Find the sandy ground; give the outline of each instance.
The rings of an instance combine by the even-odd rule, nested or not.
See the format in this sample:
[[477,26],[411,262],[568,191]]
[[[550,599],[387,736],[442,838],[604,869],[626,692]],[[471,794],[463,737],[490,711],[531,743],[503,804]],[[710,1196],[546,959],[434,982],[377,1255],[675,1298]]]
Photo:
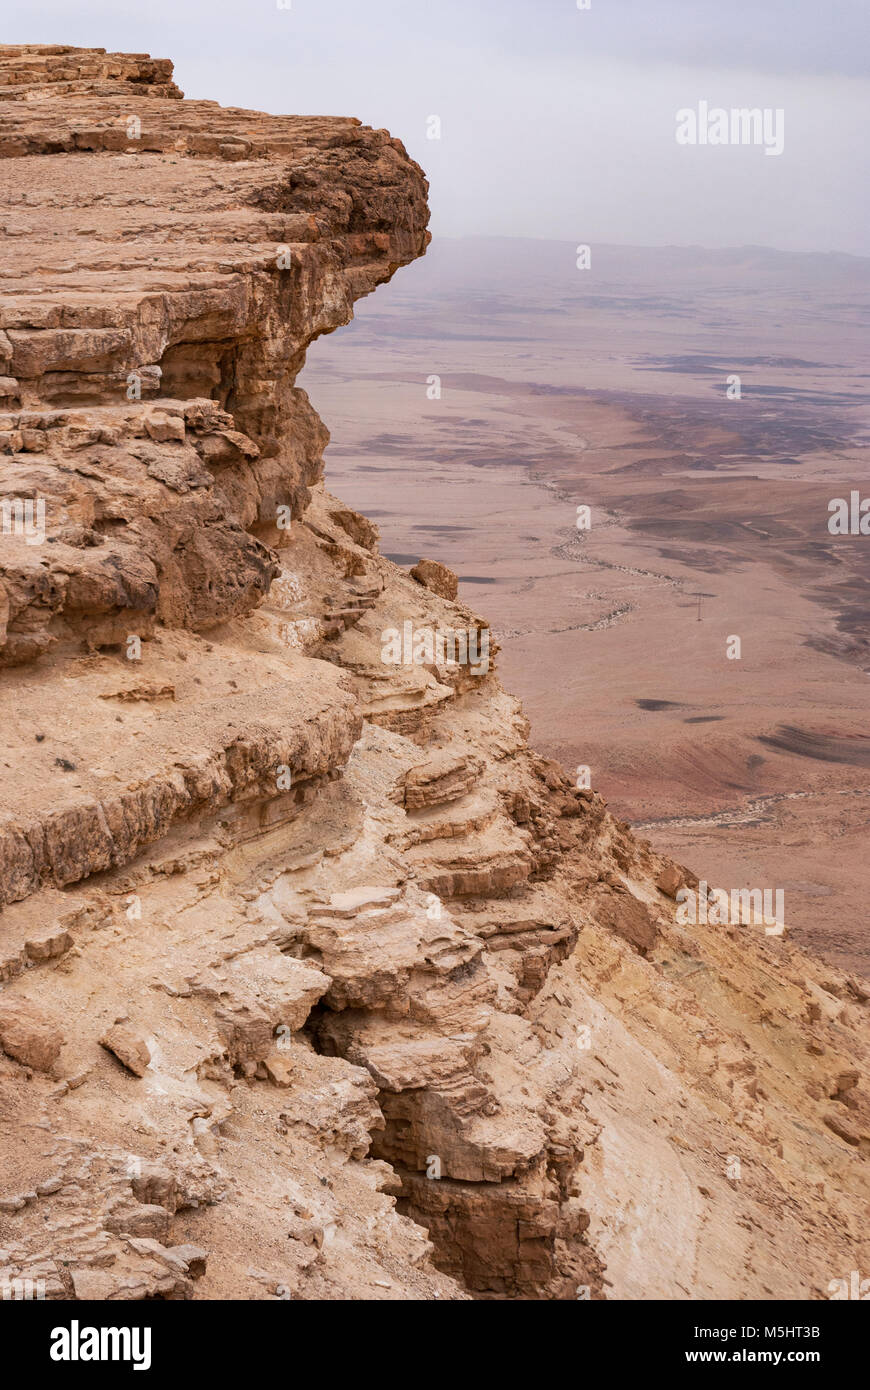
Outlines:
[[[501,678],[525,703],[534,742],[572,768],[585,766],[614,809],[716,886],[782,889],[795,936],[841,966],[870,974],[870,943],[862,913],[870,876],[864,852],[870,795],[868,710],[870,537],[830,535],[827,502],[860,487],[866,472],[868,349],[863,325],[870,286],[870,263],[843,257],[791,256],[757,250],[721,253],[603,249],[586,273],[575,269],[573,248],[542,242],[444,242],[373,301],[361,303],[354,325],[314,345],[301,381],[332,430],[326,473],[331,489],[380,524],[383,552],[409,566],[422,555],[443,560],[461,575],[461,596],[491,619],[502,643]],[[728,377],[740,376],[741,400],[727,398]],[[591,527],[578,530],[577,506],[591,508]]]

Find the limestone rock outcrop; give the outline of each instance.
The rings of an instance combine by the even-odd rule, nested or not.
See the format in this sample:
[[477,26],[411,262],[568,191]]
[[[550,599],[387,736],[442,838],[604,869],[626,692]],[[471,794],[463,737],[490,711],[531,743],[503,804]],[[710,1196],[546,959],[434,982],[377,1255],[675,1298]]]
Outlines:
[[328,434],[296,380],[310,341],[350,320],[353,303],[427,248],[426,179],[397,140],[349,119],[275,117],[182,99],[168,61],[63,47],[0,48],[3,257],[0,273],[0,698],[4,739],[0,787],[0,1282],[30,1279],[55,1299],[816,1298],[866,1260],[870,1126],[866,984],[804,956],[783,936],[744,926],[680,925],[674,895],[695,877],[656,854],[556,765],[528,749],[526,721],[487,661],[384,662],[385,631],[489,629],[456,598],[455,577],[433,561],[414,578],[379,554],[377,528],[325,491],[321,458]]

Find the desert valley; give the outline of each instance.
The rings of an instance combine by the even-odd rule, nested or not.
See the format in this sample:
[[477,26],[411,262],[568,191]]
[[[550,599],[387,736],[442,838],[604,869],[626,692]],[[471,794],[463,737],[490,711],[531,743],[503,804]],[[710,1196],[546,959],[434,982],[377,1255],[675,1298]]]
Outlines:
[[[870,537],[831,534],[829,503],[867,486],[870,263],[855,257],[788,254],[750,247],[737,250],[594,248],[504,238],[436,242],[423,260],[358,310],[353,325],[313,346],[302,380],[332,431],[326,462],[337,490],[380,524],[385,552],[402,565],[432,554],[458,571],[462,596],[494,622],[506,685],[522,697],[535,743],[570,768],[588,768],[592,785],[637,829],[723,886],[780,888],[797,938],[848,969],[870,970],[863,908],[870,885],[864,853],[869,812]],[[727,655],[736,635],[741,656]]]

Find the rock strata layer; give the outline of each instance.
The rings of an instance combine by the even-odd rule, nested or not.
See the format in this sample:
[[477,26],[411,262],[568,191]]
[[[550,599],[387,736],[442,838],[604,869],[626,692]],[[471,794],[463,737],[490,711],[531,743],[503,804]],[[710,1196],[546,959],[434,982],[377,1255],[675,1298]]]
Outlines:
[[353,303],[427,248],[426,179],[397,140],[349,119],[274,117],[181,98],[168,61],[55,46],[0,48],[3,257],[0,272],[0,690],[4,740],[0,784],[0,1284],[32,1280],[47,1298],[819,1298],[868,1258],[868,988],[753,926],[681,926],[674,895],[697,879],[652,851],[561,769],[530,751],[522,710],[497,684],[494,641],[477,664],[437,650],[415,663],[384,661],[387,632],[486,633],[486,623],[457,601],[455,575],[427,559],[410,575],[378,554],[377,528],[326,492],[321,459],[328,434],[296,380],[311,340],[349,321]]

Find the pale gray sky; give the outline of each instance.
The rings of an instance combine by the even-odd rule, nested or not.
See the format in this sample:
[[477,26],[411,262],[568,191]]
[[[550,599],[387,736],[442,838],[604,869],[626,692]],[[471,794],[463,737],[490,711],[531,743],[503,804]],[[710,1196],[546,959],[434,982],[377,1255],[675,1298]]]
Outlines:
[[[290,9],[278,9],[278,0],[40,0],[31,0],[26,10],[4,16],[4,42],[60,42],[150,53],[175,60],[176,79],[188,95],[269,111],[353,115],[400,136],[431,177],[434,232],[448,235],[492,234],[595,242],[718,246],[764,244],[790,250],[835,250],[870,255],[868,142],[870,91],[867,0],[593,0],[589,10],[578,10],[576,0],[293,0]],[[770,158],[757,146],[682,147],[675,142],[675,112],[704,100],[712,106],[784,109],[784,153]],[[441,117],[441,140],[427,140],[427,119]]]

